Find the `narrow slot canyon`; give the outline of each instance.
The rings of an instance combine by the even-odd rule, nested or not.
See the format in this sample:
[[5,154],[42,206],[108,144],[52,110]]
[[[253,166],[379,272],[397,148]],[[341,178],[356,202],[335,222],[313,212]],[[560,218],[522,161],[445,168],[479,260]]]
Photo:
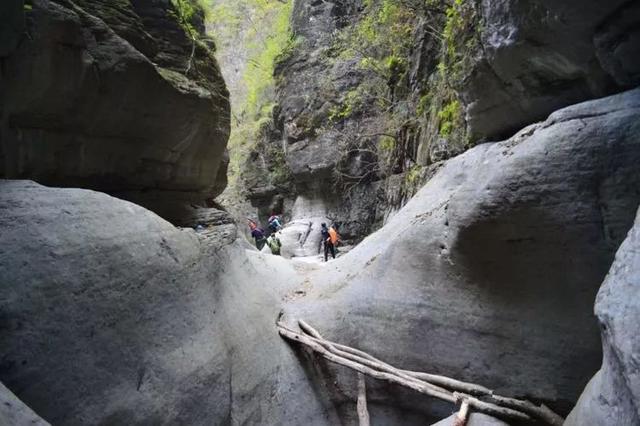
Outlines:
[[640,426],[640,167],[640,2],[618,0],[139,0],[4,0],[0,5],[0,425],[239,425]]

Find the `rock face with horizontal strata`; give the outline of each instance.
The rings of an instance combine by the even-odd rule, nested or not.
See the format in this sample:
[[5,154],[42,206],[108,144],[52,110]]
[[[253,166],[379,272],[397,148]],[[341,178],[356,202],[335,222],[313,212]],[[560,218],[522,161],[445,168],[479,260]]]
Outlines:
[[[226,184],[225,149],[229,132],[229,107],[228,94],[212,50],[205,38],[194,43],[176,18],[172,3],[145,0],[123,1],[85,0],[73,2],[64,0],[36,0],[30,8],[12,8],[16,1],[3,2],[0,8],[4,20],[16,24],[2,29],[14,37],[4,37],[0,42],[2,61],[0,133],[0,177],[33,179],[45,184],[96,189],[131,199],[163,214],[163,205],[204,200],[220,193]],[[193,31],[204,31],[203,25],[194,18]]]

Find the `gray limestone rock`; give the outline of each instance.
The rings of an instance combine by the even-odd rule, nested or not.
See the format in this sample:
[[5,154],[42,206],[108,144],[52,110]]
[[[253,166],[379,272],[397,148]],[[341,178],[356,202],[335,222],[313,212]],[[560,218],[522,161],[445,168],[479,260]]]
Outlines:
[[37,426],[49,426],[49,423],[43,420],[20,400],[8,389],[0,382],[0,424],[8,426],[24,426],[28,425]]
[[51,189],[26,181],[0,181],[0,329],[0,380],[47,421],[57,425],[169,423],[194,424],[212,424],[228,417],[230,402],[228,386],[231,373],[227,349],[222,339],[216,281],[207,263],[215,263],[215,253],[224,247],[220,240],[209,243],[191,230],[180,230],[144,208],[97,192],[74,189]]
[[3,69],[0,81],[0,177],[33,179],[45,184],[91,188],[133,199],[140,203],[151,199],[150,208],[172,202],[176,195],[191,201],[199,201],[215,196],[225,188],[224,153],[229,133],[229,108],[228,95],[213,53],[198,41],[191,61],[192,42],[178,22],[170,2],[150,2],[141,0],[115,3],[103,0],[65,1],[35,0],[30,7],[10,8],[16,1],[2,2],[2,19],[6,21],[5,13],[26,24],[17,47],[7,53],[2,41]]
[[609,2],[573,0],[559,2],[554,0],[482,0],[479,4],[483,22],[482,35],[483,55],[463,92],[467,110],[467,122],[473,138],[494,138],[507,135],[519,128],[542,118],[561,107],[633,87],[640,83],[640,65],[637,61],[639,10],[635,2],[616,0]]
[[176,228],[147,209],[103,194],[87,190],[47,188],[28,181],[0,181],[0,379],[21,399],[45,419],[55,425],[118,424],[302,424],[317,425],[336,424],[339,420],[336,410],[322,405],[330,391],[320,391],[308,380],[296,354],[278,338],[274,323],[282,304],[305,289],[304,277],[284,258],[247,251],[247,243],[219,234],[230,226],[225,215],[211,211],[196,211],[197,220],[219,225],[201,232]]
[[14,50],[22,37],[23,33],[24,33],[25,21],[23,13],[25,5],[23,1],[11,1],[9,2],[3,2],[0,6],[0,58],[8,55]]
[[640,20],[640,2],[629,1],[601,24],[594,36],[594,44],[596,48],[596,54],[601,65],[614,79],[617,84],[622,87],[632,87],[640,83],[640,30],[638,24]]
[[638,334],[638,324],[640,324],[640,287],[637,282],[640,275],[640,211],[636,218],[635,224],[618,251],[614,262],[598,294],[595,305],[595,310],[600,326],[603,344],[603,359],[601,368],[589,383],[565,424],[569,426],[591,425],[596,426],[631,426],[640,424],[640,368],[638,364],[638,354],[640,354],[640,338]]

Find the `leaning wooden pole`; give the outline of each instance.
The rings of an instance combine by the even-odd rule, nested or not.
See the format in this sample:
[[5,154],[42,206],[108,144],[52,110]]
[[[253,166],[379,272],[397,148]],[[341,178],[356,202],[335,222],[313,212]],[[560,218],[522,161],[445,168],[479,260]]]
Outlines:
[[456,415],[453,424],[453,426],[466,426],[469,415],[469,404],[468,400],[463,400],[460,409]]
[[358,389],[357,406],[357,410],[359,421],[359,426],[370,426],[370,419],[368,410],[367,406],[365,377],[363,373],[358,373]]

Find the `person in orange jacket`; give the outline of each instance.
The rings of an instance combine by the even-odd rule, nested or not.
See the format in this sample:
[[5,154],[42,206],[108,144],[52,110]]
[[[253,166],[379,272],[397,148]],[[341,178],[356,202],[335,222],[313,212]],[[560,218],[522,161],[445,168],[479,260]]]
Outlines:
[[338,242],[342,241],[341,240],[339,233],[337,231],[337,226],[338,225],[334,224],[329,228],[329,234],[331,241],[334,246],[337,246]]
[[326,228],[326,224],[323,223],[321,226],[321,233],[323,238],[324,246],[324,256],[325,262],[328,261],[328,254],[331,253],[333,259],[335,259],[335,248],[340,240],[340,237],[336,229],[336,224],[332,225],[329,229]]

